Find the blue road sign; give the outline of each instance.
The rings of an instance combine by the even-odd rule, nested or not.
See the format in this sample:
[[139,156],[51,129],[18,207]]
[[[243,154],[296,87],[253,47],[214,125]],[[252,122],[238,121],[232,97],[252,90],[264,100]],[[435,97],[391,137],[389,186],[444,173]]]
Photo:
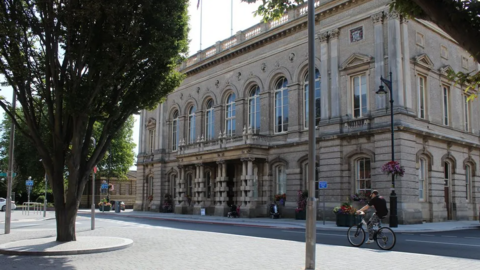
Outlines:
[[108,184],[104,183],[102,184],[101,185],[101,189],[108,189]]
[[26,180],[26,186],[33,186],[33,180]]
[[319,189],[327,189],[328,186],[327,181],[319,181],[318,186],[319,184]]

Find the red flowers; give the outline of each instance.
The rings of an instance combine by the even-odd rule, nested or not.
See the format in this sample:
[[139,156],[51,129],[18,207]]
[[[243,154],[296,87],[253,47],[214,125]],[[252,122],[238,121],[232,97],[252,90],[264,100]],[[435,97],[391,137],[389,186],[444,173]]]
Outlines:
[[395,161],[390,161],[385,164],[381,167],[382,172],[386,173],[389,175],[391,174],[396,175],[403,176],[405,171],[403,167],[404,166],[400,166],[399,162]]

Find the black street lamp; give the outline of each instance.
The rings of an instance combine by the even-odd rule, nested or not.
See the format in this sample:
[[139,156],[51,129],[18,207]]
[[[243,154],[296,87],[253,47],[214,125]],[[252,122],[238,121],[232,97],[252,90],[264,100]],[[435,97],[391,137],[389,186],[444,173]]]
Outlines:
[[[392,179],[390,199],[390,214],[389,227],[398,227],[397,204],[397,197],[395,191],[395,174],[392,174]],[[394,128],[393,107],[393,103],[394,103],[392,91],[392,74],[390,71],[390,80],[385,79],[381,76],[381,83],[386,85],[390,92],[390,101],[391,123],[391,162],[395,161],[394,152]],[[384,86],[381,84],[376,94],[383,95],[388,93],[385,91]]]

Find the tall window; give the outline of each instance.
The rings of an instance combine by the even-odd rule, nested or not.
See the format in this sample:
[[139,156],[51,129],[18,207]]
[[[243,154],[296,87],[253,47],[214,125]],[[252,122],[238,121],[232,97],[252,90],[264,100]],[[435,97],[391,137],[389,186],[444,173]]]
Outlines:
[[286,174],[285,167],[282,165],[280,165],[275,168],[276,190],[276,194],[282,194],[286,193]]
[[471,177],[471,167],[470,165],[466,165],[465,168],[465,172],[466,190],[466,199],[467,201],[471,199],[471,182],[472,184]]
[[206,135],[205,139],[207,140],[211,140],[214,139],[214,115],[213,100],[211,99],[207,101],[206,107],[205,130]]
[[206,196],[207,198],[211,198],[212,183],[211,182],[211,173],[212,172],[208,171],[204,173],[204,177],[206,182]]
[[236,114],[235,109],[235,98],[236,98],[234,93],[230,93],[226,100],[225,122],[226,130],[226,136],[231,137],[235,135],[235,124],[236,126],[235,117]]
[[446,125],[448,126],[450,122],[449,109],[449,88],[445,86],[443,86],[443,111],[444,125]]
[[286,78],[283,77],[277,81],[275,88],[275,117],[274,121],[275,125],[275,133],[279,133],[288,131],[288,116],[289,112],[288,101],[289,103],[288,96],[288,87],[287,89],[288,82]]
[[449,186],[450,185],[451,173],[451,166],[449,162],[445,162],[444,165],[444,184],[445,186]]
[[152,129],[147,130],[149,131],[149,140],[148,138],[149,144],[149,153],[153,153],[154,151],[155,144],[154,143],[155,135],[155,131],[156,130]]
[[193,193],[193,178],[192,173],[188,173],[190,174],[187,174],[187,195],[191,197],[192,197]]
[[426,78],[422,76],[419,75],[418,78],[418,117],[424,119],[426,118]]
[[[321,87],[320,74],[318,70],[319,69],[315,69],[315,102],[314,100],[315,108],[315,124],[318,125],[320,121],[321,113]],[[308,129],[309,106],[308,108],[309,84],[308,86],[309,81],[308,72],[305,77],[304,94],[304,98],[305,102],[304,107],[305,108],[304,113],[304,127]]]
[[260,88],[257,86],[253,86],[250,91],[249,93],[248,106],[249,106],[248,111],[249,115],[248,119],[249,123],[248,124],[250,128],[251,128],[253,133],[258,133],[260,130],[260,95],[259,97],[260,92]]
[[367,95],[366,74],[356,76],[352,77],[353,101],[353,114],[354,118],[365,117],[367,113],[368,107]]
[[173,114],[172,127],[172,151],[176,151],[178,150],[179,134],[179,129],[178,118],[179,114],[177,109]]
[[195,122],[196,106],[192,106],[189,111],[188,120],[188,132],[189,130],[188,137],[188,143],[191,144],[195,142]]
[[176,198],[177,196],[177,192],[176,194],[177,188],[177,175],[175,174],[171,174],[170,179],[171,184],[172,186],[171,188],[172,198]]
[[368,158],[360,158],[355,161],[355,177],[356,189],[356,193],[363,195],[367,195],[371,193],[372,189],[371,188],[371,172],[370,159]]
[[419,200],[423,201],[424,199],[425,201],[425,188],[426,172],[427,174],[426,167],[426,160],[422,158],[419,161],[418,175],[419,183]]
[[470,105],[468,100],[468,96],[465,95],[464,98],[464,119],[465,123],[464,128],[465,126],[465,131],[470,131]]

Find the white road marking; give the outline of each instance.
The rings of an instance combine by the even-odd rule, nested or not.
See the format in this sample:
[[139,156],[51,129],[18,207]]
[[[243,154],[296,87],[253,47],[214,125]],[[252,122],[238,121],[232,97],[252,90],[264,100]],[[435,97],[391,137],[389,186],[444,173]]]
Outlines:
[[453,236],[443,235],[440,237],[451,238],[455,238],[458,236]]
[[436,235],[434,235],[420,234],[420,236],[434,237]]
[[[315,233],[318,235],[325,235],[332,236],[347,237],[347,235],[346,234],[338,235],[340,234],[335,234],[319,233]],[[283,232],[294,233],[305,234],[305,232],[293,231],[289,231],[283,230]]]
[[479,247],[480,247],[480,245],[465,244],[457,243],[449,243],[441,242],[429,241],[413,240],[408,240],[408,239],[405,241],[412,242],[428,243],[437,244],[454,245],[464,246]]

